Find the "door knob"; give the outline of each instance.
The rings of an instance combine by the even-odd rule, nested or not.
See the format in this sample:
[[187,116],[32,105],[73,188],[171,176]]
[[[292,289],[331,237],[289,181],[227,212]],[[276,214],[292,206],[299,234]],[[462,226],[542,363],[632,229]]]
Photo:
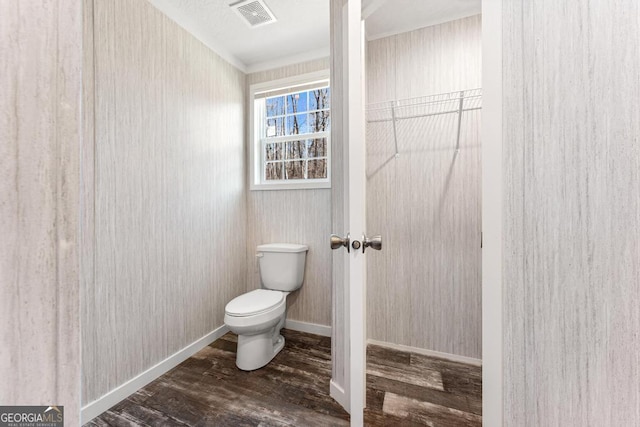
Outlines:
[[335,234],[331,234],[330,239],[330,243],[332,251],[341,247],[346,247],[347,251],[350,252],[350,235],[351,234],[347,233],[346,237],[343,238]]
[[380,235],[373,236],[369,238],[364,234],[363,233],[362,242],[362,250],[364,254],[365,252],[365,248],[370,247],[376,250],[381,250],[382,246],[382,239]]

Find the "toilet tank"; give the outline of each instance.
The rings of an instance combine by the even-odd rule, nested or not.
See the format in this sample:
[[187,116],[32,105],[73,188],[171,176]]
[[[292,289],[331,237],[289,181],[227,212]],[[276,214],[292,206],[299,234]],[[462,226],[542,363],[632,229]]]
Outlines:
[[301,287],[304,277],[305,263],[308,246],[298,244],[282,243],[263,244],[257,247],[257,254],[261,281],[265,289],[268,289],[289,292],[296,290]]

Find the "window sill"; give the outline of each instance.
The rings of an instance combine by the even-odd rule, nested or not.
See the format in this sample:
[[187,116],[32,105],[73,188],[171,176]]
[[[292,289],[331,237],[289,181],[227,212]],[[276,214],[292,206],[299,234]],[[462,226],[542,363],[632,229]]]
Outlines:
[[251,184],[250,189],[252,191],[263,191],[286,190],[295,190],[318,189],[331,189],[331,182],[327,181],[321,181],[319,182],[298,182],[276,183],[270,184],[272,183]]

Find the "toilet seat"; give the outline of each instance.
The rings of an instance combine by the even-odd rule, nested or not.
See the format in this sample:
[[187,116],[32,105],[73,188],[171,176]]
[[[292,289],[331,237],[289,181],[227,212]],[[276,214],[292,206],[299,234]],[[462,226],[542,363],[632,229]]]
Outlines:
[[279,306],[283,301],[285,296],[285,292],[263,289],[257,289],[236,297],[227,304],[225,308],[225,314],[229,316],[240,317],[256,316],[269,311]]

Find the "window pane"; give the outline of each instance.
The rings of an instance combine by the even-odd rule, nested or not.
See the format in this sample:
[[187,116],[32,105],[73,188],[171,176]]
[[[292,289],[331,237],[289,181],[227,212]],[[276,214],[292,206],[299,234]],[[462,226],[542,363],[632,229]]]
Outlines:
[[280,115],[284,115],[285,100],[284,96],[278,96],[280,97],[266,98],[266,113],[267,117],[271,117]]
[[286,133],[288,135],[292,135],[308,133],[307,118],[307,114],[300,114],[293,116],[287,116],[286,121],[287,126]]
[[283,136],[284,134],[284,128],[285,118],[276,118],[274,119],[267,119],[266,128],[266,137],[270,137]]
[[285,153],[286,159],[303,159],[307,157],[306,150],[306,141],[294,141],[290,142],[285,142]]
[[[262,161],[262,182],[274,184],[285,183],[291,180],[299,181],[325,179],[328,175],[330,140],[328,135],[320,135],[316,133],[328,133],[330,129],[330,88],[324,88],[309,90],[307,85],[305,90],[300,87],[280,87],[261,99],[256,98],[254,105],[263,116],[258,118],[260,129],[259,136],[256,142],[257,149],[255,158],[258,162]],[[320,86],[327,83],[312,83]],[[291,94],[291,90],[298,91]]]
[[266,163],[265,172],[265,180],[283,180],[283,162]]
[[327,157],[327,144],[326,138],[316,138],[307,141],[307,157],[311,158],[322,157]]
[[285,162],[286,179],[305,179],[304,172],[304,161],[291,161],[289,162]]
[[321,111],[319,112],[309,114],[309,131],[313,133],[317,132],[330,131],[330,111]]
[[280,143],[275,143],[273,144],[266,144],[265,147],[265,158],[267,161],[278,160],[282,160],[282,144]]
[[295,114],[300,112],[304,112],[308,111],[307,108],[307,104],[308,92],[300,92],[302,93],[291,94],[286,96],[287,106],[287,114]]
[[327,177],[327,159],[321,159],[317,160],[308,160],[308,168],[307,177],[310,179],[319,179]]
[[309,111],[315,110],[328,109],[330,108],[330,88],[324,88],[322,89],[313,90],[309,92]]

